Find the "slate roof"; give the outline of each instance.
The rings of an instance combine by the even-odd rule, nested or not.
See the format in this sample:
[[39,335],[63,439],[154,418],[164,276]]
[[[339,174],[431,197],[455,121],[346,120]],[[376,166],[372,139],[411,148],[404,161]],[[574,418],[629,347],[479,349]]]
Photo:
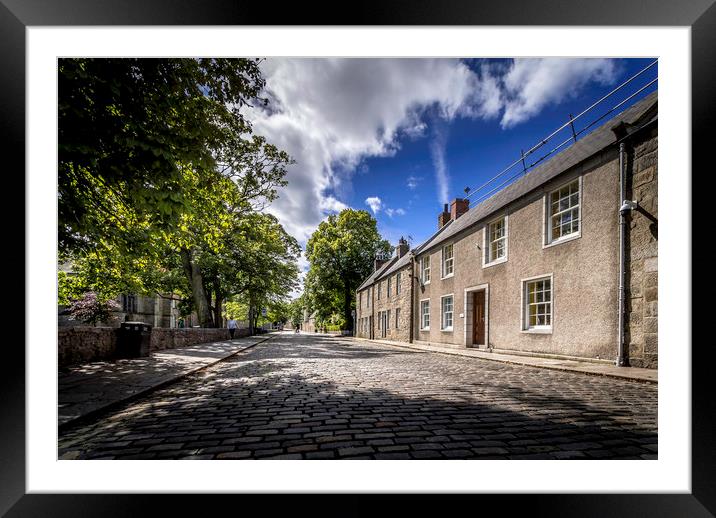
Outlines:
[[[625,110],[608,119],[581,139],[546,162],[534,168],[524,176],[472,208],[455,221],[451,220],[423,243],[412,250],[412,254],[417,255],[442,243],[464,230],[476,225],[490,217],[505,206],[537,189],[552,179],[606,148],[616,143],[616,138],[612,129],[619,120],[632,125],[657,104],[657,90]],[[411,254],[407,253],[398,260],[394,257],[364,281],[358,289],[363,289],[377,280],[396,271],[409,263]],[[654,117],[648,122],[653,122]]]
[[[372,284],[384,272],[392,265],[396,262],[397,258],[398,257],[394,256],[384,264],[370,275],[357,289],[358,292],[363,289]],[[403,257],[407,257],[408,253],[407,255]]]
[[616,143],[616,138],[612,130],[618,121],[633,123],[643,116],[657,101],[657,92],[653,92],[629,108],[609,119],[578,141],[543,164],[536,167],[521,178],[480,203],[458,218],[449,228],[429,239],[419,248],[420,252],[430,249],[442,243],[462,231],[481,222],[510,203],[535,190],[550,180],[611,145]]

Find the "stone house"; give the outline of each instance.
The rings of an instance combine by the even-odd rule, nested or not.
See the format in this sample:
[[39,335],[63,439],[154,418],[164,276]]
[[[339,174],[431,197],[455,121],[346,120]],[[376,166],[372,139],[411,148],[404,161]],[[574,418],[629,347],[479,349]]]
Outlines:
[[316,332],[317,328],[316,327],[316,323],[317,311],[310,312],[309,314],[308,310],[304,310],[303,315],[303,322],[301,326],[301,329],[306,332]]
[[[498,192],[470,209],[468,199],[455,198],[438,216],[438,231],[422,244],[378,267],[357,291],[358,336],[457,347],[473,347],[509,353],[578,358],[643,367],[657,367],[658,248],[657,217],[657,95],[655,91]],[[384,297],[388,280],[398,271],[407,279],[408,300]],[[387,315],[397,309],[408,328],[381,327]]]
[[396,247],[395,254],[387,261],[376,261],[374,274],[358,288],[356,296],[356,336],[368,338],[381,338],[391,340],[409,341],[410,337],[411,293],[411,258],[407,241],[401,237]]
[[[111,327],[119,327],[120,323],[126,321],[138,321],[146,323],[154,327],[171,328],[178,327],[180,316],[177,305],[178,299],[170,294],[163,296],[148,296],[133,294],[122,294],[115,299],[119,307],[117,311],[112,312],[113,319],[109,322],[99,324]],[[58,310],[58,327],[77,327],[90,325],[69,318],[68,306],[59,305]],[[192,327],[193,322],[197,320],[194,314],[184,318],[186,327]]]

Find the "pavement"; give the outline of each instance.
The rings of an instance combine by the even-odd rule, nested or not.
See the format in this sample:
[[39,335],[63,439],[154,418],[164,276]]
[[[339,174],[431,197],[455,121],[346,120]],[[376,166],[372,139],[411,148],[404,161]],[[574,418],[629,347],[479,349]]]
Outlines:
[[61,369],[58,374],[58,426],[65,427],[115,406],[130,401],[224,359],[270,338],[270,334],[201,344],[182,348],[168,349],[153,353],[148,357],[110,361],[90,362]]
[[421,344],[382,340],[370,340],[354,337],[353,340],[378,343],[392,346],[401,347],[424,351],[441,353],[528,366],[533,367],[575,372],[590,375],[597,375],[642,382],[658,384],[658,370],[632,367],[619,367],[610,362],[602,361],[588,361],[576,359],[549,357],[542,357],[492,352],[482,349],[445,347],[433,344]]
[[437,354],[416,349],[317,334],[273,333],[269,340],[203,368],[141,397],[60,430],[57,455],[61,459],[656,459],[658,454],[657,408],[658,390],[654,384],[504,362],[471,360],[452,354]]

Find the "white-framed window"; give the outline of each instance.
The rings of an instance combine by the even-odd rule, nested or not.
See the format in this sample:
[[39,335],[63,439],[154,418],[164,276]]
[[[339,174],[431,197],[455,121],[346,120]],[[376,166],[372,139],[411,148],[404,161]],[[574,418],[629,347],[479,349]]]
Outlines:
[[367,309],[371,307],[371,298],[372,300],[371,293],[371,288],[369,287],[366,292],[367,305]]
[[442,249],[442,269],[441,267],[442,278],[451,277],[454,273],[454,253],[453,244],[447,244]]
[[554,244],[581,236],[581,195],[582,179],[580,177],[548,193],[546,201],[546,245]]
[[378,282],[378,284],[377,299],[379,300],[381,299],[382,291],[382,282]]
[[396,275],[396,279],[395,283],[396,287],[396,295],[401,293],[401,272],[398,272]]
[[390,297],[392,293],[392,285],[391,287],[392,278],[390,277],[388,277],[387,282],[387,296]]
[[429,299],[420,301],[420,325],[421,329],[425,330],[429,330],[430,326],[430,303]]
[[484,235],[484,249],[483,266],[490,266],[507,261],[508,243],[508,216],[503,216],[498,219],[492,221],[485,226]]
[[421,271],[421,279],[423,284],[428,284],[430,281],[430,257],[431,256],[427,255],[422,257],[420,261]]
[[445,331],[450,331],[453,327],[453,319],[454,299],[452,294],[441,297],[441,329]]
[[400,310],[401,312],[400,308],[396,308],[395,311],[395,327],[397,330],[399,326]]
[[523,331],[549,332],[552,330],[553,320],[553,277],[547,276],[523,280]]

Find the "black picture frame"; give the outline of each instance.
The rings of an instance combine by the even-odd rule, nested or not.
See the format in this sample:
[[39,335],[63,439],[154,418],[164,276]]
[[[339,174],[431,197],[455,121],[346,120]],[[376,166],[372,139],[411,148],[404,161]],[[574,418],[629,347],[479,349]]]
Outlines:
[[[25,171],[25,29],[30,26],[97,25],[412,25],[522,25],[691,26],[692,113],[692,171],[714,171],[706,160],[713,146],[711,136],[716,110],[716,7],[713,0],[673,1],[655,0],[546,1],[501,0],[495,3],[459,0],[397,2],[363,1],[345,9],[337,3],[286,3],[272,10],[263,3],[211,0],[184,1],[164,0],[0,0],[0,90],[0,136],[15,171]],[[690,494],[528,495],[486,495],[482,498],[499,499],[500,515],[527,504],[532,515],[569,516],[714,516],[716,512],[716,456],[713,388],[709,384],[713,362],[712,339],[692,346],[692,490]],[[0,514],[8,516],[122,516],[146,512],[153,497],[144,495],[27,495],[25,489],[25,354],[18,341],[7,334],[1,367]],[[174,495],[161,501],[165,515],[180,506],[184,515],[203,504],[188,503],[183,496]],[[25,193],[24,175],[5,173],[5,193]],[[346,508],[355,515],[373,511],[372,506],[354,494]],[[23,311],[16,308],[25,302],[23,297],[12,299],[14,319]],[[246,510],[256,498],[241,495],[241,507]],[[697,315],[704,312],[694,301],[686,301]],[[699,221],[696,207],[701,206],[693,200],[692,221]],[[14,242],[18,251],[24,240],[23,235]],[[662,344],[688,349],[690,344]],[[15,329],[20,329],[20,322],[10,321]],[[14,293],[24,293],[24,287],[18,287]],[[38,318],[27,312],[26,319]],[[422,506],[420,498],[412,500]]]

